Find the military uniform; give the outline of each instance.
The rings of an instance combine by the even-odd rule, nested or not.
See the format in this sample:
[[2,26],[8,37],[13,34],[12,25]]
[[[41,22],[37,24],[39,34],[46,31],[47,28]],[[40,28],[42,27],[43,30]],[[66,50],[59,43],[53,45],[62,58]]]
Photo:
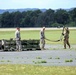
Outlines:
[[63,34],[64,36],[64,47],[66,50],[66,43],[69,47],[70,49],[69,37],[69,29],[67,28],[65,28],[65,30]]
[[16,45],[16,49],[19,51],[21,51],[21,42],[20,31],[18,30],[17,29],[15,33]]
[[1,42],[2,48],[1,46],[2,50],[4,50],[5,44],[5,40],[3,38]]
[[40,43],[41,49],[44,49],[45,45],[45,33],[43,29],[45,28],[43,28],[40,32]]

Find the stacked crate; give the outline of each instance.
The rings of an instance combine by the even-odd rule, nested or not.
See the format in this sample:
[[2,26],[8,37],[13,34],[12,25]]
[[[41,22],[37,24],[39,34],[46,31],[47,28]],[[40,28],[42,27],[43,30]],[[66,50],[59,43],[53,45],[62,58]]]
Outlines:
[[39,41],[40,40],[23,40],[21,41],[22,45],[22,49],[25,50],[40,50]]
[[[38,40],[21,40],[22,51],[31,50],[41,50],[39,44],[40,41]],[[9,40],[4,40],[4,47],[3,51],[16,51],[16,41],[11,39]],[[3,48],[1,47],[0,47],[1,49]],[[0,42],[1,44],[1,40]],[[0,46],[1,46],[1,45],[0,44]]]

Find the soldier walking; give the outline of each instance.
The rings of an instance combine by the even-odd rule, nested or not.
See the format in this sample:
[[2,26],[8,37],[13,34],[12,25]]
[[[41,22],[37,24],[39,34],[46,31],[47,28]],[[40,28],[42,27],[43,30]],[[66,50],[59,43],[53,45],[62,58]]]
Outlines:
[[16,49],[17,51],[21,51],[21,41],[20,32],[20,28],[16,28],[15,36],[16,42]]
[[44,49],[45,45],[45,27],[43,27],[40,32],[40,43],[41,49],[43,49],[44,51],[45,47]]
[[70,32],[68,28],[69,27],[65,27],[62,34],[63,34],[64,38],[64,49],[66,49],[66,43],[70,49],[69,37],[69,34]]

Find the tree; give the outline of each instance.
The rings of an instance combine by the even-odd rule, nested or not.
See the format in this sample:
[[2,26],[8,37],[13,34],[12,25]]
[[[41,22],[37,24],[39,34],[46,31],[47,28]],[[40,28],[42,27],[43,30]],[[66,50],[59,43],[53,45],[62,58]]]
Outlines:
[[48,9],[48,11],[47,9],[45,13],[46,19],[45,21],[48,26],[52,26],[50,25],[54,23],[54,17],[55,13],[54,15],[55,11],[51,9]]
[[41,26],[48,26],[46,27],[52,26],[50,25],[54,23],[54,10],[49,9],[39,15],[38,20],[38,22],[37,23]]
[[13,21],[14,23],[14,27],[20,27],[20,23],[21,23],[22,16],[21,12],[18,11],[13,13],[14,20]]
[[0,27],[2,27],[1,20],[1,13],[0,16]]
[[76,8],[72,9],[74,10],[69,11],[71,22],[73,22],[74,23],[75,21],[75,25],[73,24],[74,27],[76,24]]
[[10,17],[9,12],[5,12],[4,14],[3,12],[1,19],[1,23],[2,27],[9,27],[10,21]]
[[18,12],[20,11],[9,13],[8,11],[3,13],[4,14],[0,14],[0,27],[40,27],[44,26],[49,27],[58,27],[58,25],[61,26],[68,24],[70,26],[75,26],[76,24],[76,8],[73,9],[69,11],[68,11],[61,9],[55,10],[49,9],[44,12],[43,12],[40,10],[39,9],[34,11],[30,10],[32,11],[28,11]]
[[60,9],[56,11],[55,16],[55,21],[60,24],[67,24],[69,21],[69,15],[67,11],[62,9]]

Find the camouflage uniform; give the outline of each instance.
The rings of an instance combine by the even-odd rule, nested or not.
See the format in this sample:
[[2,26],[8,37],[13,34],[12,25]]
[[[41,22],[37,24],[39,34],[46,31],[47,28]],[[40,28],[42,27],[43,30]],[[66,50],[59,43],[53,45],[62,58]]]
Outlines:
[[5,44],[5,40],[3,38],[1,42],[2,48],[1,46],[2,50],[4,50]]
[[16,45],[16,49],[19,51],[21,51],[21,42],[20,31],[18,30],[17,29],[15,33]]
[[66,43],[69,47],[70,49],[69,37],[69,29],[67,28],[65,28],[65,30],[63,34],[64,36],[64,47],[66,50]]
[[45,28],[43,26],[43,28],[40,32],[40,43],[41,49],[44,49],[45,45],[45,33],[44,32]]

